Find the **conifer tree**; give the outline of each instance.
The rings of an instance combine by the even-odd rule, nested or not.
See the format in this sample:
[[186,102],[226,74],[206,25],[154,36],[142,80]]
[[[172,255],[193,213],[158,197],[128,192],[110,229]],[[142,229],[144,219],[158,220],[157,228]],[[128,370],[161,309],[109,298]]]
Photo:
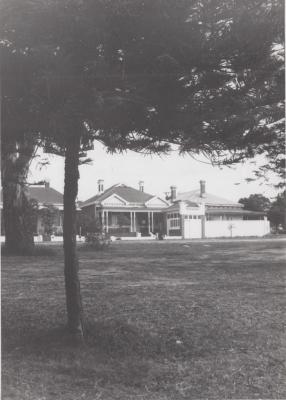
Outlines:
[[[32,121],[25,130],[30,134],[39,131],[46,150],[65,156],[64,225],[65,273],[69,329],[79,338],[83,338],[83,323],[78,274],[78,263],[76,249],[76,200],[79,174],[79,164],[86,161],[86,152],[98,140],[105,145],[108,151],[168,152],[173,145],[181,152],[206,155],[212,162],[233,163],[252,156],[276,142],[279,134],[274,126],[283,119],[283,80],[282,59],[277,54],[283,40],[283,5],[281,1],[268,2],[260,0],[243,1],[215,0],[202,1],[194,0],[149,0],[145,1],[129,0],[116,1],[106,0],[21,1],[21,19],[18,10],[19,0],[9,0],[4,3],[4,27],[2,33],[2,45],[10,55],[15,51],[24,57],[37,57],[36,69],[28,88],[28,98],[37,99],[30,103],[25,97],[23,114],[28,103]],[[9,88],[3,92],[8,114]]]

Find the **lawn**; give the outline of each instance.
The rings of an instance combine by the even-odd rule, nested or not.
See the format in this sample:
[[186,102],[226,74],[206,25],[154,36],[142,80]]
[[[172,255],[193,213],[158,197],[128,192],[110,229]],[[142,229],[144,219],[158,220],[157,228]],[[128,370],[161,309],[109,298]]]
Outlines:
[[113,243],[109,250],[96,252],[80,248],[80,272],[87,333],[85,348],[73,348],[67,343],[65,331],[65,305],[62,249],[54,246],[51,254],[29,257],[2,257],[2,400],[140,400],[221,399],[286,399],[285,368],[286,349],[285,328],[286,293],[285,288],[285,241],[251,241],[243,242],[235,241],[195,242]]

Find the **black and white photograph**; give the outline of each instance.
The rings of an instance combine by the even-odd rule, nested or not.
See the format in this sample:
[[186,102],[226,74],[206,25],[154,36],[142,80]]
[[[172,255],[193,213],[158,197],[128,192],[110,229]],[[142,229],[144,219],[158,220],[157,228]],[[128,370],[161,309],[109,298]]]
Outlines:
[[285,29],[283,0],[0,0],[1,100],[1,400],[286,400],[286,205],[285,144]]

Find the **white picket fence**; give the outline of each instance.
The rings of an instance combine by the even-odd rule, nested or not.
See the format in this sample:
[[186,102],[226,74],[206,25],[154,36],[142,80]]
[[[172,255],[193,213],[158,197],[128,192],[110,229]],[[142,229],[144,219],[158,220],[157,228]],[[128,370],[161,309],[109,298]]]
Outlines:
[[[52,236],[51,239],[52,240],[45,243],[56,242],[63,242],[63,236]],[[37,235],[39,236],[34,236],[34,242],[37,243],[42,243],[43,241],[43,236],[41,235]],[[85,241],[85,240],[84,236],[76,236],[76,240],[79,242],[81,242]],[[3,243],[5,242],[5,236],[0,236],[0,242]]]

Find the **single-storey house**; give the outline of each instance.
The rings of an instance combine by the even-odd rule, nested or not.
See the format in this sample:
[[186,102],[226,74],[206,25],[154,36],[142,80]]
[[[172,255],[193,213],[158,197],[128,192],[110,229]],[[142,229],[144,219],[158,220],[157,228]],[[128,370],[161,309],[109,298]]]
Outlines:
[[205,181],[201,180],[199,189],[176,194],[176,187],[172,185],[170,198],[172,205],[166,210],[167,220],[167,235],[181,237],[186,239],[191,238],[232,237],[239,236],[264,236],[270,232],[270,225],[264,213],[245,210],[242,204],[231,201],[206,192],[206,186]]
[[92,218],[99,218],[102,224],[103,229],[110,235],[128,237],[153,236],[155,232],[160,233],[165,232],[165,215],[164,210],[169,207],[169,202],[155,195],[148,194],[144,190],[144,182],[140,180],[138,189],[133,188],[122,183],[116,184],[104,190],[104,180],[98,180],[98,193],[94,196],[85,201],[80,204],[81,208],[84,213]]
[[[47,182],[43,185],[28,186],[27,191],[27,197],[36,200],[40,211],[48,207],[52,207],[57,210],[54,214],[53,229],[53,233],[58,236],[61,236],[63,232],[63,194],[49,186],[49,182]],[[45,228],[44,224],[43,219],[40,212],[37,219],[37,225],[35,228],[35,235],[43,235],[45,232]]]
[[[33,227],[34,235],[36,237],[42,237],[45,233],[45,225],[41,211],[46,208],[53,207],[54,211],[53,216],[53,228],[52,228],[54,236],[62,236],[63,228],[63,195],[59,192],[51,187],[50,188],[49,182],[46,182],[42,185],[31,185],[26,187],[26,194],[28,199],[32,199],[37,201],[39,211]],[[1,201],[0,205],[1,211],[1,235],[4,234],[2,214],[3,203],[2,202],[2,190],[1,192]]]

